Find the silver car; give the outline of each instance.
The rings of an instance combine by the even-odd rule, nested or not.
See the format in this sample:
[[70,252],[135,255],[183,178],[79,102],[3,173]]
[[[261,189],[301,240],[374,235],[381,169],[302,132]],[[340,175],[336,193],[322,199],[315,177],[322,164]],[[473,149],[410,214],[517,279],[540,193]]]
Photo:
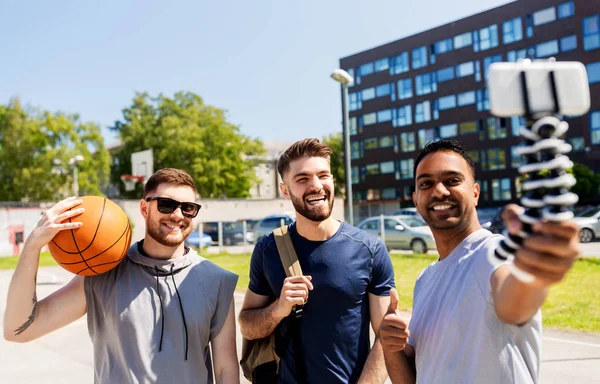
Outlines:
[[265,235],[270,233],[275,229],[283,225],[288,225],[295,221],[295,214],[292,212],[284,212],[284,213],[269,215],[262,219],[257,222],[254,228],[254,240],[257,242]]
[[580,213],[576,215],[574,219],[580,228],[580,239],[581,243],[587,243],[592,241],[596,238],[600,237],[600,207],[594,207]]
[[432,249],[436,249],[436,245],[430,229],[422,219],[414,216],[383,216],[383,227],[384,233],[382,237],[381,224],[381,216],[374,216],[366,219],[359,223],[357,227],[373,235],[381,238],[385,238],[385,244],[388,249],[398,249],[411,250],[416,254],[423,254]]

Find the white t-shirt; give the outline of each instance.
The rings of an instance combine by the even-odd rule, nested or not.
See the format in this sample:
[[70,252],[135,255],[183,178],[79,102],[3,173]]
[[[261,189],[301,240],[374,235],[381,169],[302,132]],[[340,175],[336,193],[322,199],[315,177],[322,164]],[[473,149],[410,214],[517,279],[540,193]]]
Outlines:
[[417,383],[537,383],[541,350],[541,314],[540,310],[525,326],[506,325],[497,318],[493,304],[490,279],[493,273],[499,266],[493,266],[487,259],[488,252],[493,252],[502,237],[482,229],[473,233],[460,244],[443,260],[434,262],[422,272],[416,283],[414,294],[413,312],[409,327],[411,334],[409,343],[415,348],[417,377]]

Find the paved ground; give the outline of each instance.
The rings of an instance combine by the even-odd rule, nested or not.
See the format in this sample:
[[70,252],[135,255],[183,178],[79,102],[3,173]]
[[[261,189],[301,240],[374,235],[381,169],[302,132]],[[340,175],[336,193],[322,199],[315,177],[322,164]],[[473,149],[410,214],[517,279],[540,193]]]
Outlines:
[[[71,383],[93,383],[92,346],[88,335],[85,317],[66,327],[27,344],[18,344],[6,342],[2,337],[0,341],[0,360],[2,364],[2,377],[0,381],[4,384],[39,384],[51,382],[56,384]],[[586,384],[597,383],[600,376],[600,335],[560,332],[544,330],[544,346],[541,372],[541,383],[551,384],[573,383]],[[57,289],[70,279],[70,275],[58,267],[47,267],[40,270],[38,278],[38,295],[40,299]],[[0,271],[0,308],[4,311],[7,288],[13,271]],[[236,292],[236,309],[239,310],[244,295]],[[241,350],[241,342],[238,331],[238,354]],[[241,383],[248,383],[243,379]]]

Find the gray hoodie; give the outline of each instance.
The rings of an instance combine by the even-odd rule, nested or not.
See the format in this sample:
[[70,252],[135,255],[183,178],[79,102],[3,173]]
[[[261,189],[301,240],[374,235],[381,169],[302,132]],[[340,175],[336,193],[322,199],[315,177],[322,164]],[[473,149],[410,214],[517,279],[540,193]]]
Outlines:
[[131,246],[125,259],[114,269],[101,275],[85,278],[85,289],[88,327],[94,350],[94,369],[95,383],[213,383],[212,362],[209,344],[219,333],[227,316],[237,281],[237,275],[223,269],[198,255],[195,251],[186,249],[186,254],[177,258],[166,260],[154,259],[144,255],[140,241]]

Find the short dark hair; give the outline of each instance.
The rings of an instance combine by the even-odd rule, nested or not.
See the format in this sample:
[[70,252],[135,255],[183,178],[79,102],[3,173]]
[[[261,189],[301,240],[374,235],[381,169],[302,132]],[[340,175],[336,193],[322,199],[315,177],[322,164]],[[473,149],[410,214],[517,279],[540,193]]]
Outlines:
[[303,158],[314,157],[321,157],[330,160],[333,153],[331,147],[326,144],[322,143],[316,138],[308,138],[296,142],[289,147],[280,157],[277,164],[277,169],[282,179],[283,179],[284,175],[289,169],[290,162]]
[[182,170],[174,168],[163,168],[154,173],[148,180],[144,189],[144,198],[157,189],[161,184],[167,184],[177,186],[187,186],[191,188],[196,195],[197,189],[193,178],[186,172]]
[[414,168],[413,173],[415,178],[417,176],[416,171],[419,164],[423,159],[426,155],[440,151],[454,152],[460,155],[467,163],[471,171],[474,180],[475,178],[475,165],[473,160],[467,153],[465,149],[461,143],[455,140],[443,139],[438,141],[428,143],[418,154],[414,164]]

